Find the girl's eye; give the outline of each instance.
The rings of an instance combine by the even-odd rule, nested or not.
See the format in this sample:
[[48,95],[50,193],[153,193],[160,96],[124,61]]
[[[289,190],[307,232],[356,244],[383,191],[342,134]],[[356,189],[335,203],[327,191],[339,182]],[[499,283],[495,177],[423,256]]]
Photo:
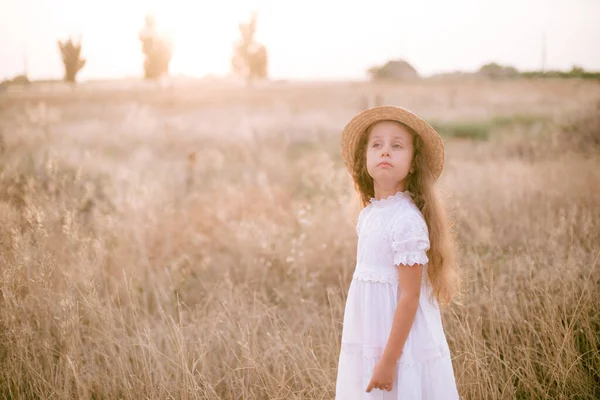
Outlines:
[[375,143],[374,142],[373,147],[375,147],[379,146],[379,143]]
[[402,145],[396,144],[392,147],[397,148],[401,148],[401,146]]

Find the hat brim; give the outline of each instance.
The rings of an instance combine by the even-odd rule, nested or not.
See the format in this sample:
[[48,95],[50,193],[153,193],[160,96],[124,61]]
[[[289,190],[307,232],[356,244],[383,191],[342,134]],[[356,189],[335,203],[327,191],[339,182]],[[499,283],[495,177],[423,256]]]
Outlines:
[[355,155],[361,136],[369,126],[379,121],[388,120],[396,121],[405,124],[414,130],[420,137],[423,143],[423,151],[425,154],[425,159],[432,173],[435,180],[437,180],[441,174],[444,164],[444,146],[441,138],[434,128],[414,113],[404,108],[395,106],[378,106],[363,111],[358,114],[349,121],[343,130],[340,138],[341,152],[343,160],[350,173],[353,172]]

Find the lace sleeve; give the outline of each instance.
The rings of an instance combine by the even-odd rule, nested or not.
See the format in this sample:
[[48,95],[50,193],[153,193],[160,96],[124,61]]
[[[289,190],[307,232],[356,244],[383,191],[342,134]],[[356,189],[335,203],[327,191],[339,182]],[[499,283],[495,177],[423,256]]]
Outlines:
[[402,264],[410,266],[417,264],[425,265],[429,260],[427,254],[430,244],[427,225],[422,217],[415,213],[405,213],[401,216],[392,224],[392,248],[394,257],[394,265]]

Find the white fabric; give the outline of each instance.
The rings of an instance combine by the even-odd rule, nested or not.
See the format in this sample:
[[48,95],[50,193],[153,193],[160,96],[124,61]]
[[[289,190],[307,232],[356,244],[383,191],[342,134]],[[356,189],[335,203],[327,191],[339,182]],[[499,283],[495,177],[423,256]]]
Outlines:
[[[397,400],[459,399],[447,340],[443,329],[440,311],[436,299],[430,300],[431,289],[428,284],[427,269],[429,242],[428,230],[424,219],[408,192],[399,192],[395,195],[381,200],[371,199],[371,203],[361,211],[357,225],[358,244],[356,268],[349,288],[345,310],[336,386],[336,399],[343,400],[365,399]],[[373,370],[384,349],[390,332],[399,293],[397,265],[401,263],[407,265],[424,264],[419,304],[414,321],[397,365],[397,375],[391,392],[377,389],[365,393]]]

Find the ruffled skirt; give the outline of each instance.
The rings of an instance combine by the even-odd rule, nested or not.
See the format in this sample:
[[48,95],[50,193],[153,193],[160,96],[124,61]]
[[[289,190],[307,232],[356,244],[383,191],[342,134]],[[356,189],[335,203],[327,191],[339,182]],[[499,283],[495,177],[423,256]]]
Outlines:
[[388,338],[397,304],[398,286],[397,281],[380,278],[382,274],[377,274],[379,279],[373,279],[371,274],[358,272],[353,280],[349,291],[345,310],[341,349],[339,358],[336,387],[336,399],[343,400],[373,399],[390,400],[402,399],[437,400],[453,400],[459,398],[456,386],[450,351],[443,331],[440,312],[435,303],[431,304],[428,299],[429,291],[423,286],[416,316],[396,367],[396,376],[392,391],[374,389],[369,393],[365,392],[374,368],[380,358]]
[[454,400],[459,398],[454,378],[452,362],[449,354],[414,363],[398,363],[396,369],[397,373],[391,392],[374,388],[369,394],[366,390],[371,378],[373,370],[379,358],[362,351],[357,351],[342,345],[342,349],[339,359],[339,365],[336,386],[336,399],[343,400],[371,400],[375,399],[384,400]]

